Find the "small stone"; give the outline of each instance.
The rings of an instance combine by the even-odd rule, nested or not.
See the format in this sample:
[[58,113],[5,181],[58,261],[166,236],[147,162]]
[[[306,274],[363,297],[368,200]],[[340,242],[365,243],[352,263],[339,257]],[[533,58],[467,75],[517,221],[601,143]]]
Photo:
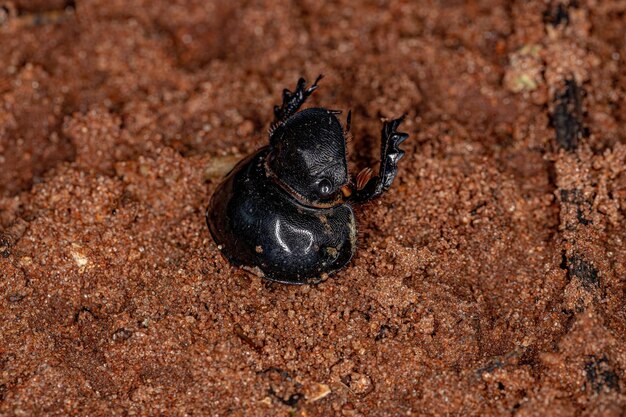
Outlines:
[[232,155],[230,156],[216,157],[209,161],[207,166],[204,171],[204,176],[203,174],[205,180],[218,179],[222,177],[230,171],[237,163],[241,157]]
[[356,373],[352,373],[350,381],[350,388],[354,393],[359,394],[366,394],[370,392],[373,388],[372,386],[372,382],[370,377],[364,374]]
[[128,329],[123,328],[119,328],[113,335],[113,340],[119,340],[121,341],[129,339],[133,334],[133,331]]
[[72,257],[79,269],[83,269],[89,262],[89,258],[85,255],[81,246],[77,244],[73,243],[71,246],[71,253]]
[[332,391],[328,385],[320,383],[316,383],[312,385],[310,392],[307,395],[308,401],[312,403],[320,400],[324,398],[329,395]]

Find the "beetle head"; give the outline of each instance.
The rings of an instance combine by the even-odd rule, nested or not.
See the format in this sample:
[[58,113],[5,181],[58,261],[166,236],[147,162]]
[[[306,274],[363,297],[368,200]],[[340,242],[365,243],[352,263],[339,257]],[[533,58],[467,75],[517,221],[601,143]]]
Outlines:
[[276,127],[271,133],[270,138],[271,151],[269,155],[268,166],[272,173],[287,189],[292,191],[307,202],[314,204],[329,204],[337,201],[341,196],[341,187],[348,183],[348,173],[346,155],[346,143],[343,129],[334,112],[320,108],[309,108],[295,114]]

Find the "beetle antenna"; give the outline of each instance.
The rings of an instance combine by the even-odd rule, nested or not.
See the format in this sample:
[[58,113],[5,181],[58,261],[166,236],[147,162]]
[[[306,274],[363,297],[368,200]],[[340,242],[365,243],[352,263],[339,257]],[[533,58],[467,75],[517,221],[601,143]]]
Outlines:
[[351,108],[348,112],[346,122],[346,133],[350,132],[351,124]]

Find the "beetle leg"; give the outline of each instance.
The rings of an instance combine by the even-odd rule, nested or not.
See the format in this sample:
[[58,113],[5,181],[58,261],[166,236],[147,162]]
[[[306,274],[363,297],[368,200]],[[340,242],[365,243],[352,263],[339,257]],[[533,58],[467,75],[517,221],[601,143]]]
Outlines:
[[357,187],[353,191],[350,200],[358,203],[362,203],[378,197],[389,189],[397,174],[397,163],[404,156],[404,151],[399,149],[399,145],[407,139],[409,135],[403,132],[398,132],[397,129],[406,116],[400,118],[384,122],[381,134],[381,155],[380,166],[378,175],[370,179],[363,185],[363,177],[357,179]]
[[323,75],[319,75],[310,87],[306,88],[306,82],[304,78],[300,78],[297,83],[294,93],[287,89],[283,89],[282,105],[274,107],[275,120],[272,124],[273,128],[278,125],[297,112],[299,108],[303,105],[306,100],[318,87],[318,82],[322,79]]

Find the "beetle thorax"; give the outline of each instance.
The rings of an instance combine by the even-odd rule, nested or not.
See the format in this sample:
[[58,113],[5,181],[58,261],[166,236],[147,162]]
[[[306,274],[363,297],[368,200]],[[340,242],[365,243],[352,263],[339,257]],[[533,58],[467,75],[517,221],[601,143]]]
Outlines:
[[343,129],[334,113],[327,110],[314,108],[305,110],[296,114],[280,125],[272,133],[270,139],[270,152],[268,156],[267,165],[270,175],[298,197],[314,205],[325,205],[337,201],[341,187],[348,182],[348,176],[345,138]]

